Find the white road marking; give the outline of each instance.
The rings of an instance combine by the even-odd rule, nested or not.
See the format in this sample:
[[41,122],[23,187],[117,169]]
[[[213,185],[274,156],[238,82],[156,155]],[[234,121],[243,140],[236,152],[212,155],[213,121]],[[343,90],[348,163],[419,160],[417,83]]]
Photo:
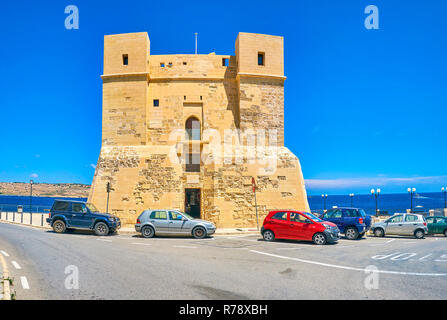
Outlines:
[[437,262],[447,262],[447,254],[443,254],[445,255],[441,255],[440,258],[435,260]]
[[420,261],[426,260],[424,259],[426,258],[432,255],[433,254],[429,254],[425,256],[418,259]]
[[16,269],[20,270],[21,268],[21,266],[15,261],[13,261],[11,262]]
[[372,244],[369,246],[382,246],[392,242],[396,240],[394,239],[392,239],[383,243],[377,244]]
[[139,245],[143,245],[150,246],[153,244],[144,243],[140,243],[134,242],[130,244]]
[[97,239],[95,240],[107,242],[112,242],[112,240],[106,239]]
[[400,254],[395,256],[391,258],[390,259],[390,260],[395,261],[404,261],[409,259],[417,255],[416,253],[402,253]]
[[2,250],[0,250],[0,251],[5,257],[9,257],[9,254],[6,252]]
[[21,278],[20,276],[21,282],[23,289],[30,289],[28,282],[26,277],[22,276]]
[[198,247],[192,246],[187,246],[177,245],[179,246],[174,246],[172,247],[183,248],[189,248],[194,249]]
[[[351,267],[331,264],[314,261],[277,255],[254,250],[250,250],[250,251],[258,254],[265,255],[282,259],[291,260],[309,264],[319,265],[322,266],[334,268],[354,271],[358,271],[366,273],[367,272],[371,273],[371,270],[363,268]],[[373,272],[388,274],[408,275],[423,276],[446,276],[447,274],[443,273],[424,273],[406,272],[392,271],[382,270],[378,270]]]

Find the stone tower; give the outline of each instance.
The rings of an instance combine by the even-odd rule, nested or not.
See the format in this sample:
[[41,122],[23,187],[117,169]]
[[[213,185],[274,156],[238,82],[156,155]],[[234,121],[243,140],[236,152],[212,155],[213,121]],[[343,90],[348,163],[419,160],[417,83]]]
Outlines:
[[138,215],[145,209],[179,209],[193,216],[213,221],[219,227],[255,227],[256,223],[252,177],[256,181],[259,224],[270,210],[283,209],[309,210],[299,159],[284,146],[284,82],[283,37],[239,32],[235,47],[236,55],[150,55],[150,43],[147,32],[104,36],[103,104],[102,146],[89,198],[100,210],[106,211],[106,183],[110,182],[113,190],[110,194],[109,212],[118,215],[124,224],[134,224]]

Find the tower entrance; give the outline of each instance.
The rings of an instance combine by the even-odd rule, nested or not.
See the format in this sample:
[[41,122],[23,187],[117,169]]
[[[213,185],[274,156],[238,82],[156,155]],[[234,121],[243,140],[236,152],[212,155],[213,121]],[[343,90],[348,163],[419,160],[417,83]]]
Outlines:
[[200,189],[196,189],[188,188],[186,189],[185,190],[185,212],[194,218],[200,218],[201,216],[201,194]]

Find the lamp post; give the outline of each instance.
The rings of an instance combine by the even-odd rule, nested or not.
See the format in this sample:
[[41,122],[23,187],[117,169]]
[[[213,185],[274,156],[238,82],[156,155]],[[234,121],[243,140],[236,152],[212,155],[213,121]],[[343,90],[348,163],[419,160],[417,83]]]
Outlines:
[[32,194],[33,180],[30,180],[30,224],[32,224]]
[[326,200],[328,196],[327,194],[322,194],[321,197],[322,195],[324,205],[323,212],[327,211],[326,210]]
[[444,195],[444,207],[446,210],[447,206],[447,187],[442,187],[441,190]]
[[407,190],[410,196],[410,212],[413,212],[413,195],[415,194],[416,190],[416,188],[412,187],[414,188],[408,188]]
[[378,198],[381,191],[380,188],[375,189],[371,189],[371,193],[375,198],[375,203],[376,207],[375,211],[375,215],[378,216],[379,211],[378,210]]
[[351,202],[351,207],[353,207],[353,200],[354,194],[352,193],[349,194]]

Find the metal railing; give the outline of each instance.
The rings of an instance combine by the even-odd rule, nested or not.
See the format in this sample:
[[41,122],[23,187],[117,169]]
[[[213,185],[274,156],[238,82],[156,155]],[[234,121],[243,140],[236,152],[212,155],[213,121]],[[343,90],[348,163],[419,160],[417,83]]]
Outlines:
[[47,213],[50,211],[51,207],[52,206],[33,205],[31,207],[31,211],[29,205],[19,205],[21,206],[14,204],[0,204],[0,211],[9,212],[20,212],[19,207],[22,207],[23,212],[27,213],[31,212],[36,213]]

